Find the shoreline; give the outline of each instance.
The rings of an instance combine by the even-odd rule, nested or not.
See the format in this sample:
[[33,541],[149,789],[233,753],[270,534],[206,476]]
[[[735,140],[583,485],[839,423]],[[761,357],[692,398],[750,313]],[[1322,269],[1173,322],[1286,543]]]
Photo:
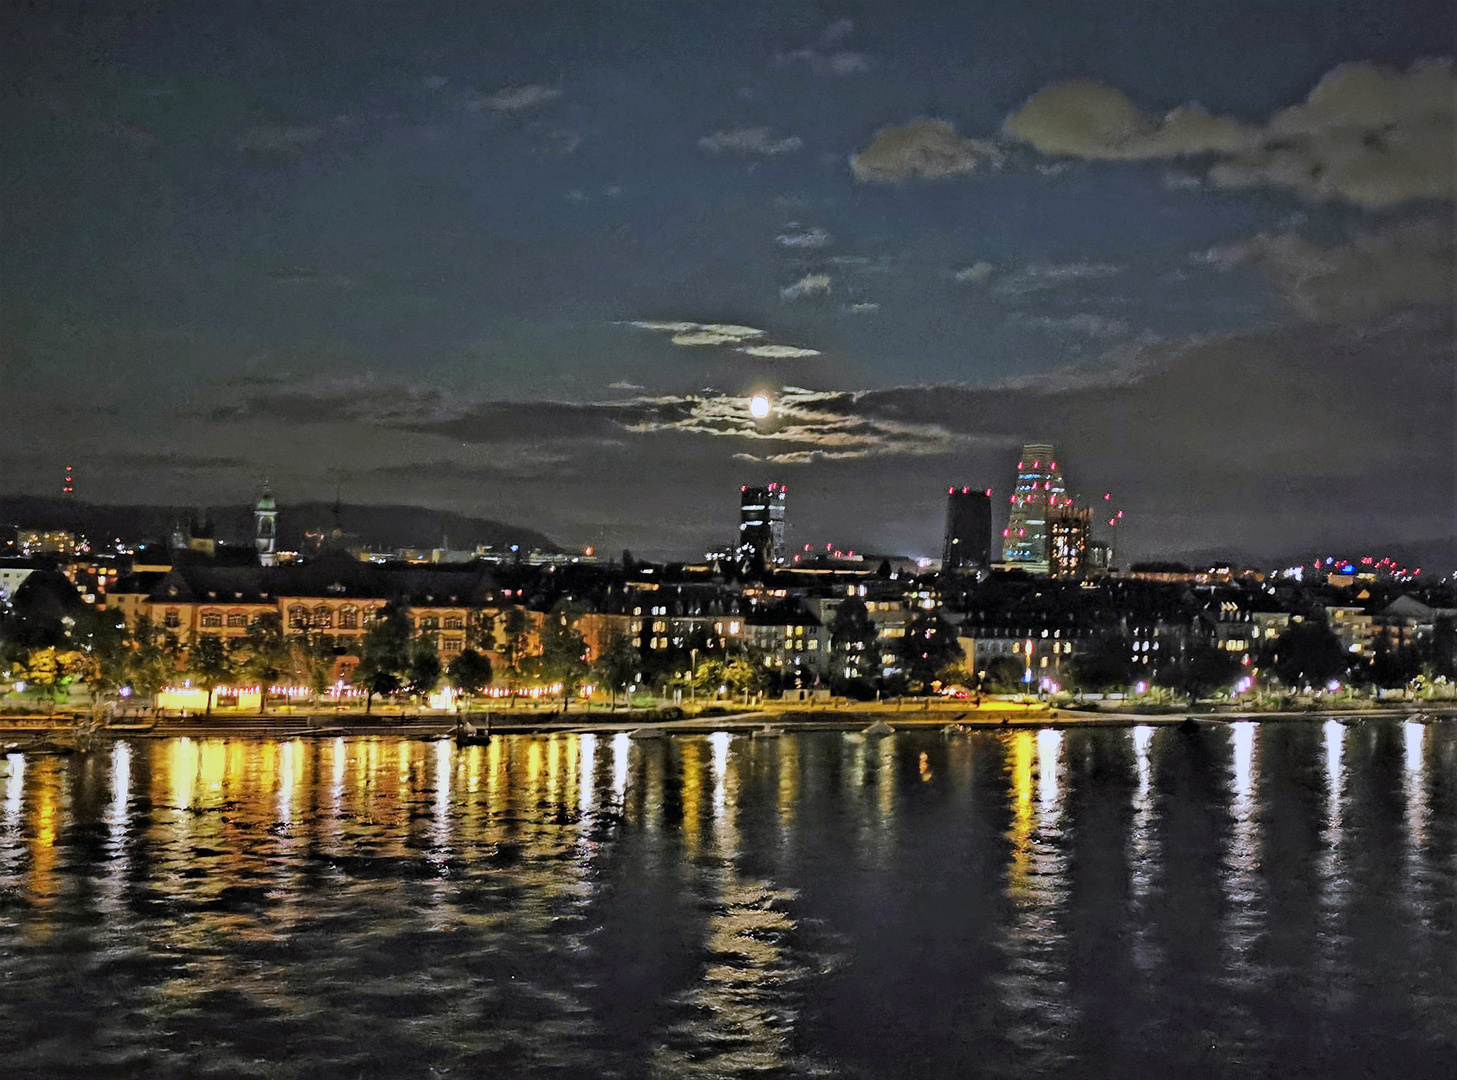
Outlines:
[[[1457,719],[1457,704],[1443,703],[1440,708],[1413,702],[1399,708],[1361,709],[1328,709],[1293,712],[1164,711],[1150,713],[1034,708],[961,708],[793,709],[690,716],[670,719],[655,718],[650,714],[556,714],[531,716],[472,714],[468,719],[477,726],[489,721],[492,735],[579,734],[630,734],[644,729],[663,735],[702,735],[716,732],[790,734],[812,731],[858,732],[879,721],[895,729],[975,731],[1039,728],[1174,726],[1185,724],[1229,724],[1243,721],[1348,722],[1370,719],[1419,719],[1424,721]],[[200,717],[109,724],[94,731],[94,737],[110,739],[216,738],[271,739],[381,737],[430,741],[453,736],[457,719],[451,715],[395,717],[345,717],[327,714]],[[73,717],[30,717],[0,717],[0,743],[42,742],[74,734]]]

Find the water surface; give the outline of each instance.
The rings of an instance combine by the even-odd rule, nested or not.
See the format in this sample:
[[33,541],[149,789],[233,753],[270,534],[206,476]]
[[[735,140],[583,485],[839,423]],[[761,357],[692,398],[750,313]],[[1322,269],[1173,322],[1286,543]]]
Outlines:
[[714,1076],[959,1077],[1457,1076],[1457,724],[1378,720],[1053,730],[957,735],[904,731],[880,740],[829,732],[760,740],[725,734],[634,742],[621,735],[506,736],[485,747],[375,739],[270,742],[217,739],[118,742],[86,757],[8,759],[0,815],[0,1051],[5,1076],[150,1077]]

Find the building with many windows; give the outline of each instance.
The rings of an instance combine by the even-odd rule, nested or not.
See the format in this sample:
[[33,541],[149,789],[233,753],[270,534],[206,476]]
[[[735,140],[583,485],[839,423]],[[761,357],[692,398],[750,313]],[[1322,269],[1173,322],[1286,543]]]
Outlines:
[[1051,567],[1049,516],[1055,511],[1072,506],[1052,444],[1026,444],[1023,449],[1013,493],[1009,496],[1010,511],[1008,525],[1003,534],[1002,559],[1006,568],[1023,570],[1036,574],[1049,574]]
[[742,486],[738,543],[736,549],[736,561],[744,568],[763,570],[779,564],[786,558],[785,536],[787,485],[771,483],[766,486]]

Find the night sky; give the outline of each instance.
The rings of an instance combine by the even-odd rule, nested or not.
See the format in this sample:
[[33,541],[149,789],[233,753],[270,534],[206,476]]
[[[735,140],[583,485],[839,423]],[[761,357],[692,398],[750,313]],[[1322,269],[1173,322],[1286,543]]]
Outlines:
[[[1126,510],[1120,548],[1132,557],[1223,547],[1257,555],[1449,537],[1454,529],[1453,195],[1454,17],[1448,2],[964,3],[561,3],[122,3],[4,5],[0,113],[0,490],[56,495],[63,465],[76,464],[80,499],[215,505],[249,499],[266,473],[282,503],[323,498],[436,506],[541,528],[562,543],[688,554],[731,537],[740,482],[787,482],[793,542],[937,555],[947,485],[993,486],[1004,503],[1021,441],[1056,442],[1071,491]],[[773,392],[774,416],[756,425],[746,399],[757,388]]]

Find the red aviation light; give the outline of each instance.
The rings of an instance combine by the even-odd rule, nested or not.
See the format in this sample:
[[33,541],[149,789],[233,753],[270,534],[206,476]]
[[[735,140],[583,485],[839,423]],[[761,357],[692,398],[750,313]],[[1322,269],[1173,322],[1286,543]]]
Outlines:
[[993,488],[988,487],[985,491],[985,495],[989,498],[993,495]]

